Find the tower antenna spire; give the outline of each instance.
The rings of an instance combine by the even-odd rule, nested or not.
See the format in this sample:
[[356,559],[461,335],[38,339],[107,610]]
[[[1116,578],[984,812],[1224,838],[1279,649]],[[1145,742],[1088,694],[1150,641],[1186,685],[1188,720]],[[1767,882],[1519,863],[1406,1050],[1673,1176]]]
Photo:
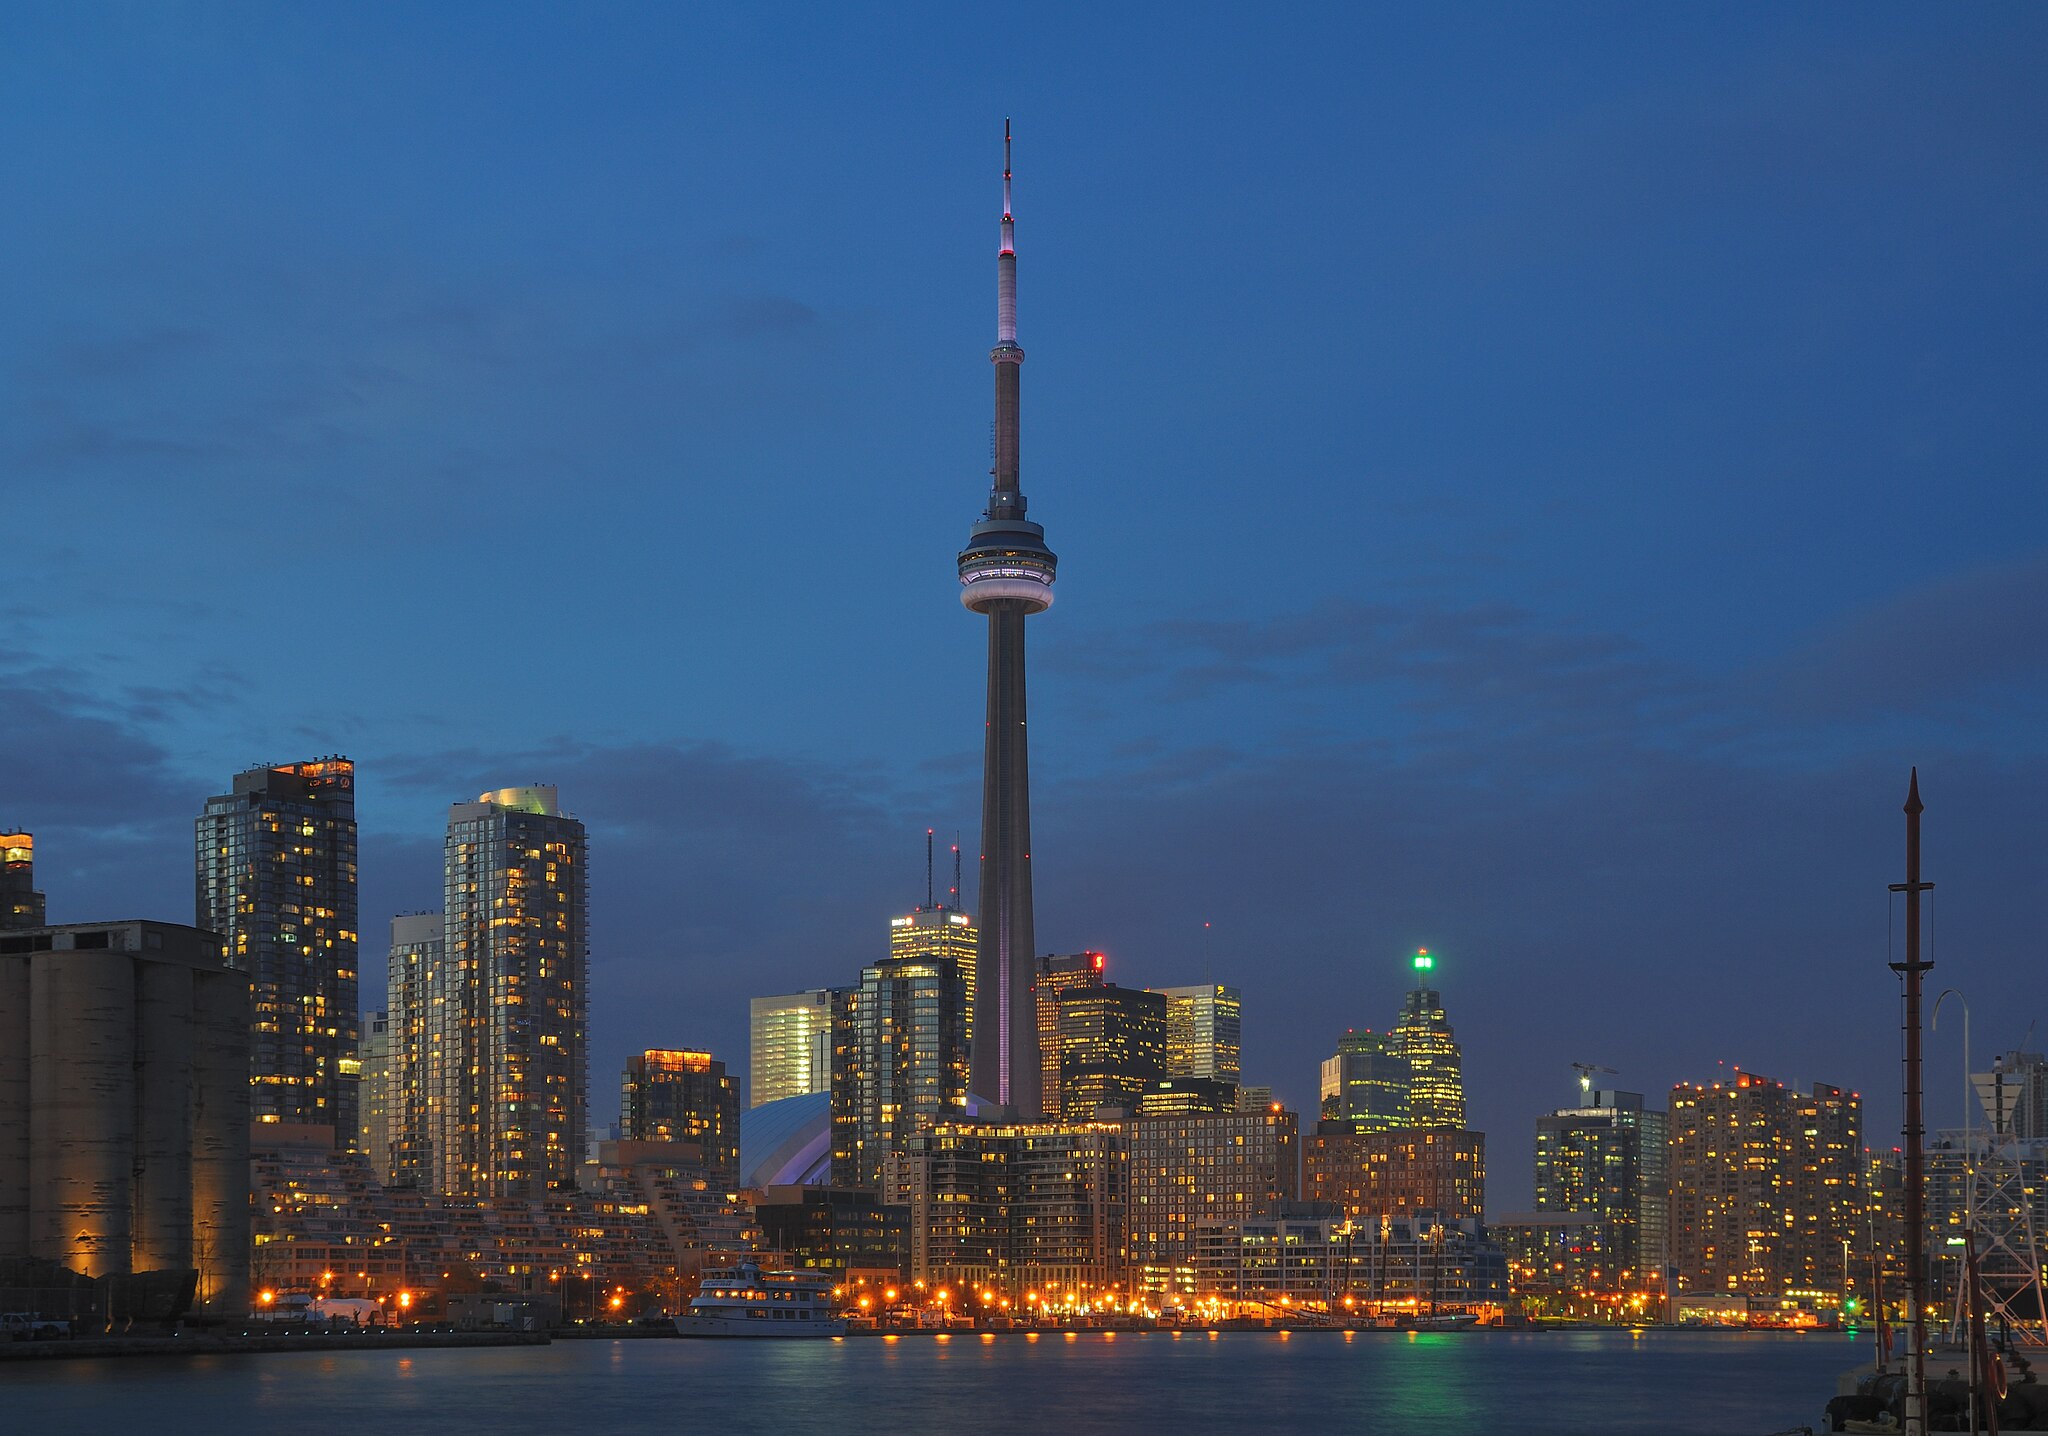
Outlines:
[[933,829],[927,828],[927,895],[926,906],[928,910],[935,906],[934,895],[933,854]]
[[956,835],[952,848],[953,871],[950,895],[952,905],[956,911],[961,909],[960,889],[961,885],[961,851]]

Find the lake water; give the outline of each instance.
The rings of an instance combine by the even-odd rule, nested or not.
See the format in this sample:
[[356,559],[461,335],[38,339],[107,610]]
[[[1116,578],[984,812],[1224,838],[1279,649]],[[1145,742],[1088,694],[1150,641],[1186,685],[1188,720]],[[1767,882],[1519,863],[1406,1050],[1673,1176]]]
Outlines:
[[441,1436],[534,1431],[710,1436],[714,1433],[1042,1432],[1078,1436],[1126,1431],[1191,1436],[1243,1432],[1507,1433],[1511,1436],[1758,1436],[1819,1422],[1840,1372],[1871,1358],[1868,1337],[1682,1332],[1380,1334],[1152,1333],[1101,1334],[862,1338],[833,1342],[572,1341],[541,1348],[324,1353],[21,1363],[0,1367],[0,1432],[242,1436]]

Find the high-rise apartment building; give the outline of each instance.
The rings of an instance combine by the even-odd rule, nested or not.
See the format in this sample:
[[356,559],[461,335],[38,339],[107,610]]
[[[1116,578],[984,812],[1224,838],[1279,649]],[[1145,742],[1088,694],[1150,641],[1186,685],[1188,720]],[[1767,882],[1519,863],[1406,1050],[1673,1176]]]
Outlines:
[[44,894],[35,889],[33,872],[34,844],[33,836],[27,832],[0,833],[0,931],[36,928],[44,926],[46,915]]
[[428,1128],[437,1189],[451,1196],[529,1197],[574,1188],[586,1143],[588,948],[585,825],[561,811],[554,785],[504,788],[451,807],[445,844],[443,953],[429,1017],[430,1060],[440,1079],[429,1093]]
[[1866,1165],[1860,1143],[1860,1097],[1823,1084],[1802,1095],[1755,1073],[1737,1073],[1733,1078],[1708,1085],[1681,1084],[1673,1088],[1669,1114],[1670,1254],[1679,1292],[1734,1294],[1754,1299],[1831,1302],[1839,1299],[1854,1274],[1844,1248],[1867,1250]]
[[1375,1131],[1411,1127],[1411,1092],[1414,1074],[1406,1057],[1397,1053],[1392,1035],[1353,1029],[1339,1037],[1336,1054],[1322,1062],[1320,1092],[1322,1121],[1344,1123],[1356,1131]]
[[221,936],[225,964],[250,976],[252,1013],[251,1058],[252,1112],[256,1121],[330,1125],[340,1147],[356,1141],[359,1131],[355,1084],[342,1070],[357,1058],[357,835],[353,804],[354,763],[341,757],[246,770],[234,778],[231,792],[210,798],[196,824],[196,926]]
[[1595,1215],[1606,1225],[1603,1257],[1633,1289],[1661,1290],[1668,1249],[1667,1215],[1669,1184],[1667,1116],[1664,1112],[1645,1108],[1642,1093],[1591,1090],[1580,1107],[1559,1110],[1537,1119],[1535,1155],[1535,1213]]
[[1419,984],[1409,992],[1401,1017],[1391,1031],[1393,1052],[1407,1061],[1410,1071],[1409,1125],[1418,1128],[1463,1129],[1466,1120],[1461,1070],[1461,1050],[1454,1037],[1440,994],[1431,987],[1435,958],[1424,948],[1411,960]]
[[1320,1129],[1304,1143],[1304,1183],[1308,1200],[1331,1204],[1350,1218],[1429,1212],[1446,1219],[1483,1218],[1485,1195],[1485,1135],[1474,1131],[1426,1130],[1333,1131]]
[[356,1147],[369,1158],[370,1168],[381,1182],[391,1182],[391,1117],[392,1039],[387,1011],[373,1011],[362,1014],[357,1063],[357,1095],[360,1129]]
[[448,984],[443,969],[445,929],[441,911],[401,915],[392,919],[387,971],[387,1005],[390,1073],[386,1084],[390,1149],[385,1179],[394,1186],[438,1192],[442,1172],[433,1155],[435,1130],[451,1103],[461,1100],[463,1077],[453,1066],[460,1024],[445,1023],[436,1009],[436,997]]
[[1151,1291],[1193,1292],[1198,1285],[1194,1262],[1198,1224],[1238,1222],[1275,1215],[1281,1204],[1297,1199],[1301,1157],[1296,1113],[1270,1108],[1257,1113],[1191,1114],[1137,1118],[1125,1123],[1129,1149],[1129,1232],[1133,1282]]
[[1122,1279],[1125,1267],[1128,1160],[1124,1127],[1114,1123],[1062,1124],[942,1123],[911,1139],[909,1146],[911,1274],[932,1290],[950,1286],[961,1293],[986,1287],[1008,1298],[1016,1310],[1066,1305],[1069,1294],[1093,1293]]
[[239,1319],[250,1309],[249,975],[222,965],[216,933],[163,923],[122,921],[0,931],[0,1261],[37,1257],[89,1277],[167,1270],[196,1270],[198,1304],[214,1313]]
[[1135,1111],[1142,1092],[1165,1075],[1167,1000],[1161,993],[1106,984],[1071,987],[1061,993],[1059,1017],[1061,1118],[1068,1123],[1093,1121],[1101,1108],[1112,1108],[1127,1115]]
[[920,908],[890,920],[889,957],[900,959],[917,958],[950,960],[956,968],[965,996],[967,1039],[971,1046],[976,992],[976,970],[979,936],[971,914],[940,904]]
[[831,1089],[834,998],[830,989],[815,989],[791,994],[753,998],[750,1002],[750,1107]]
[[1034,999],[1041,1065],[1041,1111],[1056,1119],[1064,1110],[1060,1079],[1059,1008],[1061,993],[1078,986],[1101,987],[1105,980],[1105,958],[1103,953],[1086,951],[1073,954],[1044,954],[1037,959]]
[[863,969],[860,987],[840,990],[836,998],[831,1099],[834,1185],[880,1188],[886,1154],[903,1150],[910,1136],[936,1122],[965,1116],[969,1073],[964,985],[953,958],[889,958]]
[[1158,989],[1167,1000],[1166,1067],[1168,1076],[1208,1078],[1234,1084],[1240,1079],[1241,1037],[1241,996],[1237,989],[1219,984]]
[[651,1049],[629,1058],[622,1078],[621,1139],[627,1142],[689,1142],[701,1146],[704,1166],[730,1184],[738,1177],[740,1095],[723,1062],[702,1051]]

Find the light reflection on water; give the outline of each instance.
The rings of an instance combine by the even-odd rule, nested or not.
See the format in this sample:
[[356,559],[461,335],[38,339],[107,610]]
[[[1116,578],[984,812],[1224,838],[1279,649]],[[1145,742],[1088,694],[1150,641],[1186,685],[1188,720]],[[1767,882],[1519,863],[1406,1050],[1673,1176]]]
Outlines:
[[1510,1433],[1515,1436],[1757,1436],[1816,1421],[1841,1372],[1868,1359],[1869,1344],[1842,1337],[1678,1332],[1328,1334],[1223,1333],[1188,1342],[1166,1333],[1068,1334],[1058,1343],[1006,1337],[963,1344],[921,1338],[824,1342],[573,1341],[540,1348],[42,1362],[0,1367],[0,1408],[8,1430],[238,1433],[339,1428],[456,1436],[553,1428],[614,1433],[951,1431],[965,1426],[1097,1435],[1154,1429],[1189,1436],[1242,1432]]

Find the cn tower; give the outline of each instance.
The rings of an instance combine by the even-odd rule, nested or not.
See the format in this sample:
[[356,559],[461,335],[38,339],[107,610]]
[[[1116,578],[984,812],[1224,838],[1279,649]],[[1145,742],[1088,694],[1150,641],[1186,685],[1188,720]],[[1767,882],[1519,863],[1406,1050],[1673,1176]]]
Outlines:
[[1025,619],[1050,607],[1056,564],[1040,525],[1028,520],[1019,477],[1019,381],[1024,352],[1017,343],[1014,231],[1011,209],[1010,134],[1006,119],[996,344],[990,353],[995,372],[994,478],[986,510],[957,559],[963,605],[988,619],[988,668],[976,990],[971,1089],[1021,1120],[1041,1116],[1041,1069],[1033,987],[1035,964],[1026,716]]

